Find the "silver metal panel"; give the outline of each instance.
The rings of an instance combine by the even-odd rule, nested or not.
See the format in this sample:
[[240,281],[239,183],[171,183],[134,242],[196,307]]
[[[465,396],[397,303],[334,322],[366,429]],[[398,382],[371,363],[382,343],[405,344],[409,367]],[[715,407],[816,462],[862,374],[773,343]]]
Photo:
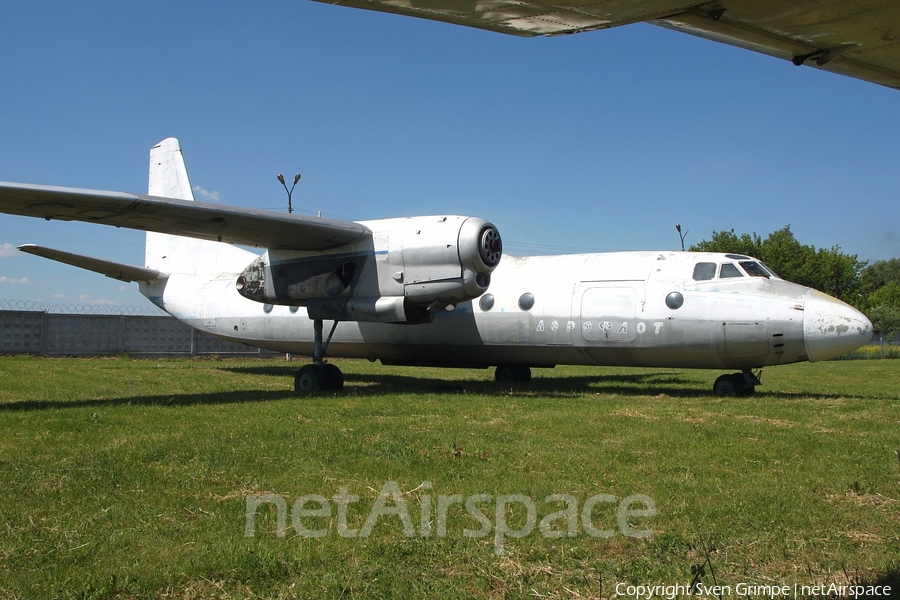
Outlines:
[[796,64],[818,68],[900,89],[900,12],[895,0],[719,0],[709,2],[685,2],[677,0],[556,0],[552,3],[541,0],[330,0],[315,0],[345,6],[407,15],[522,36],[570,34],[642,22],[653,24],[792,61]]
[[765,324],[757,323],[723,323],[717,327],[717,344],[724,359],[738,359],[761,358],[767,357],[770,351],[769,334]]
[[637,294],[634,288],[616,285],[590,287],[583,291],[581,305],[581,331],[583,339],[590,344],[601,343],[630,342],[634,340],[637,326],[635,322],[635,306]]

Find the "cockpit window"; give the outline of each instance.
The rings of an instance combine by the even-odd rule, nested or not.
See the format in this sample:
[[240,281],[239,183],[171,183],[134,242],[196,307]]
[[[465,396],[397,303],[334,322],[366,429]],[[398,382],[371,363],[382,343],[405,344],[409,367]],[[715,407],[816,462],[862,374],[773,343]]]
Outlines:
[[721,278],[728,278],[743,277],[743,275],[736,265],[732,263],[723,263],[721,266],[719,276]]
[[717,266],[715,263],[701,262],[695,265],[693,273],[693,279],[697,281],[711,280],[715,277]]
[[751,260],[740,261],[741,266],[750,276],[755,277],[770,278],[770,274],[761,264]]
[[774,272],[769,266],[764,263],[759,263],[773,278],[780,279],[780,278],[777,273]]

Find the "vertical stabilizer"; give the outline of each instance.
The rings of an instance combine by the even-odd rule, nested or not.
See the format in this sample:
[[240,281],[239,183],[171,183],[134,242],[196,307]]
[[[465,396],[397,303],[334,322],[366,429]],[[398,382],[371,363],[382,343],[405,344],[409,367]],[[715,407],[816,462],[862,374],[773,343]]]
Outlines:
[[175,138],[166,138],[150,150],[150,161],[148,195],[193,201],[194,199],[183,156],[179,141]]
[[[226,244],[153,232],[148,232],[146,238],[145,267],[167,273],[178,273],[194,275],[211,275],[224,272],[239,271],[256,257],[254,253]],[[150,155],[148,195],[193,201],[193,194],[179,141],[175,138],[168,138],[151,148]]]

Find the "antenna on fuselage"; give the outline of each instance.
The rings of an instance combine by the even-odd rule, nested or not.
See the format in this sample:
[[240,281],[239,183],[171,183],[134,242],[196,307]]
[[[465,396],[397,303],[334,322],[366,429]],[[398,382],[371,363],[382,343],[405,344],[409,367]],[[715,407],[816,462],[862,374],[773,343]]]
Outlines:
[[682,251],[685,251],[684,240],[687,235],[690,231],[685,231],[682,235],[682,229],[680,224],[676,224],[676,229],[679,234],[681,242],[681,247]]
[[287,193],[288,197],[288,213],[291,214],[293,210],[292,205],[292,193],[294,188],[301,178],[301,174],[297,173],[294,177],[292,186],[289,191],[286,185],[285,180],[282,174],[278,172],[277,177],[278,181],[281,183]]

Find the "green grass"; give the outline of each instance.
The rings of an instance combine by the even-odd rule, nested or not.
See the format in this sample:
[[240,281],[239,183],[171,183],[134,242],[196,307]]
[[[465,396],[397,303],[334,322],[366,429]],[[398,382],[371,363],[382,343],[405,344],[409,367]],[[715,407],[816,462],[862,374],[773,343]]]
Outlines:
[[[0,598],[492,597],[614,597],[616,583],[687,585],[693,566],[709,561],[703,582],[731,584],[843,583],[897,576],[900,558],[900,361],[852,361],[768,368],[755,398],[720,400],[709,395],[716,372],[568,367],[536,372],[532,384],[498,384],[490,371],[390,368],[359,361],[339,361],[347,382],[344,392],[297,398],[291,391],[294,365],[280,360],[155,360],[4,357],[0,367]],[[360,499],[348,507],[347,526],[359,530],[387,482],[399,484],[414,527],[420,527],[420,507],[431,499],[433,520],[440,495],[523,495],[534,499],[538,520],[566,506],[543,500],[550,494],[570,494],[581,507],[591,496],[644,494],[656,502],[656,516],[631,517],[630,526],[654,532],[641,540],[619,533],[615,503],[596,504],[593,526],[615,532],[609,539],[589,536],[578,518],[576,537],[547,538],[537,528],[521,539],[508,538],[499,554],[492,537],[465,538],[463,530],[481,526],[459,503],[447,510],[447,536],[406,536],[398,515],[382,515],[369,537],[341,538],[333,501],[330,517],[303,517],[308,528],[328,530],[321,539],[299,535],[287,517],[287,536],[278,537],[274,505],[260,507],[254,537],[245,537],[247,496],[273,494],[284,497],[288,512],[300,496],[315,494],[331,499],[343,488]],[[525,505],[513,502],[505,514],[511,528],[526,526]],[[478,505],[494,524],[494,502]],[[566,521],[558,518],[552,528],[565,531]]]

